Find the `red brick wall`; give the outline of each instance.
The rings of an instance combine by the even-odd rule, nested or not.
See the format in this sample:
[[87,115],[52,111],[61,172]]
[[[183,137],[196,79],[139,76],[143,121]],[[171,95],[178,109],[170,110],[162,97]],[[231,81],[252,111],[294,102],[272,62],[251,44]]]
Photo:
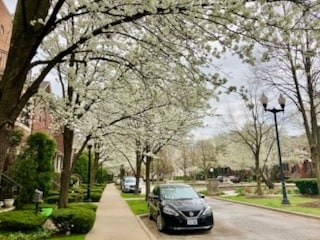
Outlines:
[[8,52],[10,45],[11,34],[12,26],[12,21],[11,16],[7,9],[2,0],[0,0],[0,77],[2,74],[6,63],[7,53]]

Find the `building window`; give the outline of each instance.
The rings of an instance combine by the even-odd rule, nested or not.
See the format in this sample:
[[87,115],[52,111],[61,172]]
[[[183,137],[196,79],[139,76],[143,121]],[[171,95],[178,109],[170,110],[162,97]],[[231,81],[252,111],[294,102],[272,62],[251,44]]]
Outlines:
[[2,35],[6,32],[4,32],[4,27],[1,23],[0,28],[0,35]]

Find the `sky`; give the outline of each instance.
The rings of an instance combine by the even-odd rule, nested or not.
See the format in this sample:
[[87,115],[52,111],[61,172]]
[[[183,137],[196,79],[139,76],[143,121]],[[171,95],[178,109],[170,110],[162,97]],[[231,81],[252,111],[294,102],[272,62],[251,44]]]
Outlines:
[[14,13],[17,1],[18,0],[2,0],[11,14],[12,14]]
[[[196,140],[197,139],[209,138],[215,135],[225,132],[225,128],[223,122],[221,118],[226,117],[231,112],[237,119],[241,119],[241,116],[243,116],[241,108],[241,101],[233,96],[231,95],[227,96],[222,96],[219,102],[212,100],[210,103],[213,109],[217,109],[217,117],[208,117],[204,119],[204,123],[207,127],[196,129],[192,132],[195,136]],[[241,62],[241,60],[234,56],[227,54],[218,61],[217,62],[223,72],[227,73],[230,78],[230,82],[229,85],[239,85],[239,83],[244,82],[247,76],[249,71],[247,66]],[[3,0],[3,1],[10,13],[14,13],[17,1],[18,0]],[[296,129],[290,128],[291,134],[294,135],[301,133],[300,129]],[[54,81],[52,87],[54,90],[56,84]]]

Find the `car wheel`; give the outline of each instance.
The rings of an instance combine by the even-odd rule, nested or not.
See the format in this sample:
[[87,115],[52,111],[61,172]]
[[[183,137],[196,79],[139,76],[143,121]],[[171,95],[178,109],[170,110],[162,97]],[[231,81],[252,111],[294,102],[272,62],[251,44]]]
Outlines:
[[158,214],[157,217],[156,222],[157,228],[159,232],[163,232],[165,229],[165,222],[162,216],[160,215],[162,214]]

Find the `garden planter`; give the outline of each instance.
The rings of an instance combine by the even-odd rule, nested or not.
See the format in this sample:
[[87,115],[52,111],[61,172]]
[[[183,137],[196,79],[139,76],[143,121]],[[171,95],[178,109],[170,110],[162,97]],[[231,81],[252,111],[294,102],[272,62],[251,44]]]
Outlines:
[[14,199],[12,198],[10,199],[4,199],[4,207],[12,207],[14,203]]

